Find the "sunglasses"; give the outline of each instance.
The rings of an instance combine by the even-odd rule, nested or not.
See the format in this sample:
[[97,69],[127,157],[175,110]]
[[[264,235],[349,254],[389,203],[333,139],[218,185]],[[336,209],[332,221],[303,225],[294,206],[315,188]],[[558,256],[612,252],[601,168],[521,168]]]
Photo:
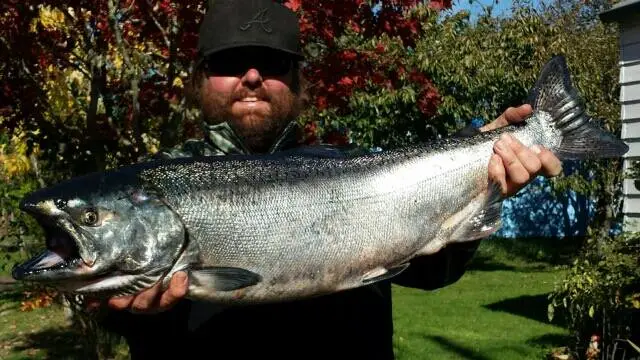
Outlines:
[[241,76],[252,68],[258,70],[262,76],[284,76],[291,70],[293,63],[292,58],[279,52],[259,50],[228,50],[208,57],[205,61],[205,69],[211,73],[224,76]]

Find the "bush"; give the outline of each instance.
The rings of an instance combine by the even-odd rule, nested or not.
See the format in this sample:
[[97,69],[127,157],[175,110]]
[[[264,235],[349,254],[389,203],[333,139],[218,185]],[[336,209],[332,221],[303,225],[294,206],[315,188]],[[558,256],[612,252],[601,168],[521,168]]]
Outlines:
[[25,145],[20,137],[10,138],[6,136],[0,138],[0,250],[3,254],[0,260],[0,272],[10,272],[14,265],[32,256],[42,245],[42,232],[33,219],[19,210],[18,206],[20,201],[25,195],[38,188],[39,183],[33,171],[33,159],[25,155]]
[[640,343],[640,233],[625,233],[612,240],[597,241],[591,238],[580,255],[574,262],[566,278],[561,281],[550,296],[549,315],[550,320],[559,315],[565,318],[567,324],[575,339],[573,348],[577,355],[584,355],[592,335],[599,336],[606,351],[605,359],[612,359],[611,351],[615,345],[620,346],[616,339],[629,340],[636,344]]

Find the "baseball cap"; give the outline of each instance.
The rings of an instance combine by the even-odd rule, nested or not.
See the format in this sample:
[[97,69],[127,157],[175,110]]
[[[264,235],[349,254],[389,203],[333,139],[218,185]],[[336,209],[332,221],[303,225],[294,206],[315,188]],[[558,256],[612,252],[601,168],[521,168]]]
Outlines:
[[298,18],[294,12],[282,5],[271,0],[214,0],[204,17],[200,26],[198,45],[198,63],[211,54],[237,47],[255,46],[268,48],[285,52],[298,59],[303,59],[303,55],[300,47]]

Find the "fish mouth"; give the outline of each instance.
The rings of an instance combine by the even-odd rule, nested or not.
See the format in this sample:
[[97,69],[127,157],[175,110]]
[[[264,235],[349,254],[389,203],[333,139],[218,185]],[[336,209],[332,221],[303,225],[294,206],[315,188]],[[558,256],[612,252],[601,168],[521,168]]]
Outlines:
[[70,224],[62,218],[50,222],[39,218],[39,222],[45,233],[46,243],[46,249],[39,254],[14,268],[12,272],[12,277],[17,280],[52,281],[75,277],[82,274],[86,274],[89,267],[81,255],[81,251],[78,239],[71,234],[75,231],[69,231]]

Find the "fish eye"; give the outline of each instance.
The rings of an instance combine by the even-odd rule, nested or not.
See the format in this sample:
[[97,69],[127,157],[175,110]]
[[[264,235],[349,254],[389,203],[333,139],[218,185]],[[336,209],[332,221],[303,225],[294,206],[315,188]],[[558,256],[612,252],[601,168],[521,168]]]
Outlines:
[[87,209],[86,209],[82,215],[81,219],[84,225],[89,226],[96,226],[98,223],[99,218],[98,213],[95,209],[91,208]]

